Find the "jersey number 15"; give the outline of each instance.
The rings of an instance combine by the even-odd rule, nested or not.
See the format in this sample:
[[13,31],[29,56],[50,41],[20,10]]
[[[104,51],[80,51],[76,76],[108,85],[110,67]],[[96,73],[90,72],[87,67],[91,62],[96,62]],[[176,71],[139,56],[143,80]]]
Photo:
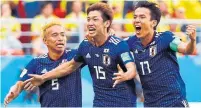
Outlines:
[[103,67],[99,66],[94,66],[96,73],[97,80],[98,79],[106,79],[105,75],[105,71],[103,71]]

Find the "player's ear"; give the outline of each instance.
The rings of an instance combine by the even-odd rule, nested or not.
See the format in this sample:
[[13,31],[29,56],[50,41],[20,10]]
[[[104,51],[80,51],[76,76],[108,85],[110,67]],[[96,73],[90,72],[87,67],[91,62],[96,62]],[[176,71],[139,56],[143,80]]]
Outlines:
[[43,39],[44,44],[48,45],[47,44],[47,41],[45,37]]
[[104,25],[107,29],[109,27],[111,22],[108,20],[104,22]]
[[152,20],[152,27],[154,28],[157,24],[157,20]]

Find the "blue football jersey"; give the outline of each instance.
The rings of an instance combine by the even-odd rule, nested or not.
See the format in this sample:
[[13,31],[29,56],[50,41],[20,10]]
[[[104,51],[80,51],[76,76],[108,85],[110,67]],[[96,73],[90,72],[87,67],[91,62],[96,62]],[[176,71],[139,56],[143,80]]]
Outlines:
[[[81,107],[82,105],[82,95],[81,90],[82,92],[81,85],[81,72],[79,68],[76,72],[73,72],[73,73],[66,76],[58,79],[54,79],[47,81],[39,87],[40,95],[40,101],[41,107]],[[60,65],[61,63],[69,61],[74,57],[77,52],[77,50],[66,50],[60,59],[54,61],[49,58],[48,54],[42,55],[31,60],[27,66],[25,68],[20,76],[22,81],[24,81],[30,78],[28,75],[29,74],[37,74],[41,75],[45,73],[50,71]]]
[[115,88],[112,87],[114,82],[112,79],[114,77],[113,74],[118,72],[117,68],[117,64],[121,64],[119,65],[124,69],[125,69],[125,65],[129,62],[133,62],[133,59],[129,50],[127,43],[114,36],[109,36],[107,40],[102,46],[96,47],[91,44],[88,40],[83,40],[78,49],[78,53],[77,54],[74,58],[75,61],[79,62],[83,62],[87,64],[88,65],[93,82],[93,86],[95,95],[93,103],[94,108],[95,107],[134,107],[136,102],[135,87],[134,81],[132,80],[118,84]]
[[173,34],[171,32],[167,31],[168,32],[164,32],[158,33],[156,31],[154,38],[151,43],[146,46],[142,46],[140,39],[135,36],[131,36],[127,41],[131,51],[133,52],[136,65],[137,65],[137,70],[139,74],[143,89],[144,97],[145,97],[145,101],[144,103],[145,107],[160,107],[177,106],[180,101],[180,103],[186,99],[185,85],[180,75],[179,71],[179,67],[176,56],[176,52],[170,49],[170,44],[173,40],[175,38]]

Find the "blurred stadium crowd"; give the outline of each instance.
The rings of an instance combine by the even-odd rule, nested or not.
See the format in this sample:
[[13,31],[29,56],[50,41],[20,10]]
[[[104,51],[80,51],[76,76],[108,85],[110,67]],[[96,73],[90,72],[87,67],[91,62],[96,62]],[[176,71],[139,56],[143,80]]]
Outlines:
[[[135,0],[131,1],[117,0],[65,0],[47,1],[29,0],[15,0],[11,1],[7,0],[1,0],[1,20],[0,33],[1,31],[0,38],[1,48],[0,55],[22,55],[27,54],[38,55],[43,53],[47,51],[45,47],[42,43],[42,39],[40,37],[40,31],[42,26],[51,20],[58,19],[62,18],[66,20],[74,19],[86,19],[86,10],[88,6],[96,2],[107,2],[112,8],[114,12],[114,20],[124,19],[133,20],[133,5],[138,2]],[[177,21],[188,19],[194,19],[201,20],[201,0],[149,0],[157,3],[161,10],[162,14],[161,21],[169,19],[177,19]],[[183,41],[187,41],[188,39],[185,33],[186,28],[186,24],[165,24],[161,23],[163,24],[159,24],[158,29],[160,32],[169,30],[175,33],[175,35],[180,37]],[[112,27],[116,32],[131,33],[131,36],[135,31],[133,27],[132,23],[113,23]],[[64,23],[65,28],[69,32],[79,32],[79,25],[75,23]],[[201,23],[196,23],[197,31],[197,42],[198,46],[201,46]],[[23,23],[18,20],[18,18],[28,18],[32,19],[30,23]],[[25,47],[22,43],[31,43],[31,47]],[[130,35],[118,34],[122,39]],[[76,41],[77,39],[72,39],[72,41]]]

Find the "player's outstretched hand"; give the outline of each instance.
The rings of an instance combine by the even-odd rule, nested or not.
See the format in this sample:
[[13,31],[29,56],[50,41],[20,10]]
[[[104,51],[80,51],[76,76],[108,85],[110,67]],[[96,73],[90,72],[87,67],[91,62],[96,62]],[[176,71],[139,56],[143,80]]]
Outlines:
[[193,25],[188,25],[186,31],[187,34],[192,41],[195,41],[196,39],[196,27]]
[[31,84],[35,86],[39,86],[45,82],[42,76],[43,75],[30,74],[27,75],[33,78],[31,78],[25,81],[26,83],[31,82]]
[[24,89],[24,90],[28,91],[32,91],[36,89],[37,87],[38,86],[34,86],[31,82],[27,82],[27,84],[25,84]]
[[6,96],[4,100],[4,106],[6,107],[15,97],[14,93],[15,94],[14,92],[17,90],[15,90],[11,91],[10,89],[10,91]]
[[4,105],[6,108],[7,104],[8,104],[14,99],[17,97],[20,92],[20,87],[22,83],[17,83],[17,84],[11,87],[8,93],[4,99]]
[[126,75],[123,71],[119,65],[117,66],[118,70],[118,73],[115,73],[112,75],[117,76],[112,79],[116,81],[113,83],[113,87],[114,87],[118,84],[122,82],[127,80],[127,76]]

